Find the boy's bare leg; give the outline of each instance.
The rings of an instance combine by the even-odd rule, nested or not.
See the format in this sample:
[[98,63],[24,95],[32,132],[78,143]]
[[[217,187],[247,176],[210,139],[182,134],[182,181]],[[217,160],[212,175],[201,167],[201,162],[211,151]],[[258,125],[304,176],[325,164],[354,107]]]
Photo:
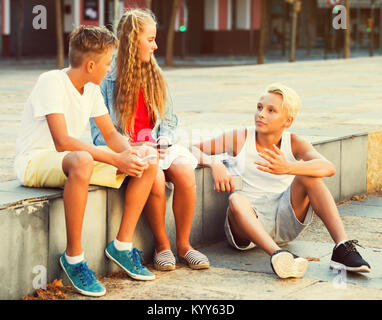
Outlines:
[[250,241],[257,245],[270,255],[272,255],[276,250],[280,250],[280,248],[274,241],[264,228],[258,218],[249,201],[245,196],[238,194],[232,194],[229,198],[229,208],[228,215],[231,231],[235,239],[235,242],[239,245],[248,245]]
[[88,152],[82,151],[75,151],[68,154],[63,158],[62,167],[64,172],[68,178],[65,185],[63,196],[65,215],[67,239],[67,245],[66,252],[68,256],[75,256],[79,255],[83,252],[81,244],[82,225],[88,196],[88,189],[89,183],[93,170],[93,158]]
[[165,212],[166,208],[165,189],[165,179],[164,172],[159,168],[149,196],[145,206],[144,211],[151,229],[152,230],[156,245],[156,251],[160,252],[171,248],[169,240],[166,232],[165,225]]
[[182,158],[177,158],[165,172],[167,179],[174,184],[173,203],[173,210],[176,227],[176,242],[178,254],[182,257],[186,254],[188,250],[192,249],[190,242],[190,236],[193,218],[195,209],[196,193],[195,173],[191,166],[183,161]]
[[348,240],[342,221],[339,215],[337,207],[331,194],[322,179],[305,176],[296,176],[291,187],[291,201],[296,217],[300,222],[304,221],[308,208],[310,202],[314,211],[320,218],[325,225],[335,243],[345,240]]

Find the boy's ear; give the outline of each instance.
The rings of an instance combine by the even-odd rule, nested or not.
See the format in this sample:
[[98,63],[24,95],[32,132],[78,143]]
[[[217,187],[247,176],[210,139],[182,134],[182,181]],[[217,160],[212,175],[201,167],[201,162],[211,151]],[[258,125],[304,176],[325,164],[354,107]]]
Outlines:
[[288,117],[285,124],[286,128],[289,128],[292,124],[294,120],[294,117],[290,116],[288,116]]
[[92,73],[95,67],[95,62],[92,60],[88,60],[86,63],[86,70],[88,73]]

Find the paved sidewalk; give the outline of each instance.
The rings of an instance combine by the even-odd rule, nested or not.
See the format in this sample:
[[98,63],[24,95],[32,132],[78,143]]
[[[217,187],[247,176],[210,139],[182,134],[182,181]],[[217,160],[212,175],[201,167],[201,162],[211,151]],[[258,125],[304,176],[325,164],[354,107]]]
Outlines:
[[[258,65],[200,68],[180,68],[164,69],[175,110],[179,118],[179,126],[191,138],[197,138],[205,130],[209,135],[218,133],[224,129],[252,125],[254,112],[258,99],[266,86],[275,81],[282,82],[296,89],[302,100],[302,107],[291,129],[303,135],[316,135],[335,134],[339,135],[357,131],[368,131],[382,128],[382,75],[380,71],[382,66],[382,56],[370,58],[366,57],[362,58],[310,61],[291,63],[277,63]],[[1,63],[0,86],[0,182],[16,178],[13,172],[14,147],[25,102],[40,73],[55,67],[51,64],[30,63],[26,62],[16,66]],[[85,140],[90,141],[88,131]]]
[[358,247],[358,251],[371,264],[371,273],[334,272],[329,267],[333,244],[329,235],[319,218],[315,216],[312,224],[298,238],[285,247],[298,255],[311,258],[307,273],[303,279],[280,279],[272,272],[269,262],[269,256],[259,249],[242,252],[233,249],[224,241],[205,246],[199,249],[209,257],[211,264],[210,270],[194,271],[179,262],[175,271],[167,272],[155,271],[149,263],[149,267],[158,277],[153,281],[146,282],[133,280],[122,271],[100,279],[107,289],[107,294],[99,298],[88,298],[70,291],[67,299],[92,300],[158,300],[167,301],[165,305],[171,305],[171,301],[178,300],[340,300],[382,300],[382,194],[378,194],[356,201],[348,201],[338,207],[346,229],[350,238],[358,239],[363,248]]
[[[311,61],[302,62],[206,68],[166,69],[165,73],[176,112],[179,118],[181,127],[189,134],[205,128],[210,134],[226,128],[251,125],[253,121],[253,114],[258,98],[265,86],[274,81],[282,82],[295,88],[301,96],[303,105],[291,130],[306,135],[328,135],[359,131],[367,131],[382,128],[382,72],[382,57],[341,60]],[[271,271],[268,256],[258,249],[243,253],[231,249],[225,241],[204,246],[201,250],[209,256],[212,268],[204,271],[193,271],[180,264],[174,272],[156,272],[157,280],[149,282],[130,281],[123,273],[102,279],[109,293],[98,300],[117,299],[169,300],[188,299],[214,299],[219,300],[252,299],[382,299],[382,196],[370,196],[364,200],[347,202],[338,207],[350,239],[358,239],[365,249],[359,248],[360,252],[372,266],[372,272],[368,274],[335,274],[328,267],[333,244],[328,233],[317,216],[310,227],[295,241],[288,245],[289,249],[304,257],[318,258],[320,261],[311,261],[306,276],[302,279],[279,280]],[[13,169],[14,147],[24,104],[39,74],[53,66],[36,64],[38,65],[1,66],[0,85],[0,181],[15,179]],[[70,299],[91,299],[72,293]]]

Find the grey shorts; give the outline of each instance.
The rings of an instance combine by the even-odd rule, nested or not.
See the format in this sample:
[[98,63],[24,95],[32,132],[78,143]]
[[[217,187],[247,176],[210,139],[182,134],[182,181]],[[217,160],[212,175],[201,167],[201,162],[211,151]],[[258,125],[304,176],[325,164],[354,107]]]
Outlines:
[[[268,233],[278,245],[284,245],[293,240],[311,223],[314,212],[310,204],[303,224],[296,217],[291,204],[291,186],[289,186],[287,190],[286,190],[278,196],[270,198],[266,197],[255,202],[251,202],[252,207],[256,213],[260,222]],[[239,250],[247,250],[256,246],[252,241],[246,246],[240,246],[236,244],[230,228],[228,216],[228,209],[227,207],[225,223],[225,232],[228,242],[235,248]]]

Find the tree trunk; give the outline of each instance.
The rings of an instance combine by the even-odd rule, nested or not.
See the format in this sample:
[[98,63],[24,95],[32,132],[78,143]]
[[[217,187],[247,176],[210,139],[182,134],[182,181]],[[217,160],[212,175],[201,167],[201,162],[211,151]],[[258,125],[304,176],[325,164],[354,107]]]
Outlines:
[[292,23],[291,34],[290,49],[290,53],[289,62],[294,62],[295,60],[296,47],[297,27],[298,13],[299,5],[299,0],[293,0],[292,7]]
[[115,34],[117,33],[117,29],[119,20],[119,0],[114,0],[113,7],[113,25]]
[[57,0],[55,1],[56,9],[56,27],[57,47],[57,53],[56,62],[57,68],[63,68],[64,66],[64,45],[63,34],[62,13],[61,0]]
[[374,1],[372,0],[371,7],[371,29],[369,35],[370,42],[369,49],[370,56],[374,56]]
[[351,27],[350,20],[350,0],[345,0],[346,16],[346,28],[344,32],[344,56],[342,56],[346,59],[350,57],[350,52],[351,38],[351,34],[350,25]]
[[308,1],[303,1],[302,4],[302,14],[303,26],[302,30],[304,35],[304,45],[306,46],[306,50],[307,56],[311,56],[312,47],[314,46],[315,40],[315,35],[314,35],[316,27],[316,16],[319,12],[315,11],[316,0],[310,0]]
[[16,59],[17,61],[21,60],[22,56],[23,46],[23,38],[24,18],[24,0],[18,0],[17,15],[17,42]]
[[266,23],[267,5],[267,0],[262,0],[261,3],[261,14],[260,31],[259,35],[258,52],[257,63],[260,64],[264,64],[264,52],[265,32]]
[[167,38],[166,50],[165,65],[167,66],[171,66],[173,65],[173,61],[174,41],[174,33],[175,23],[176,17],[180,3],[180,0],[173,0],[172,11],[171,17],[168,29]]
[[254,5],[253,0],[249,0],[250,2],[250,15],[249,13],[250,18],[249,35],[249,51],[250,55],[253,55],[253,21],[253,7]]

